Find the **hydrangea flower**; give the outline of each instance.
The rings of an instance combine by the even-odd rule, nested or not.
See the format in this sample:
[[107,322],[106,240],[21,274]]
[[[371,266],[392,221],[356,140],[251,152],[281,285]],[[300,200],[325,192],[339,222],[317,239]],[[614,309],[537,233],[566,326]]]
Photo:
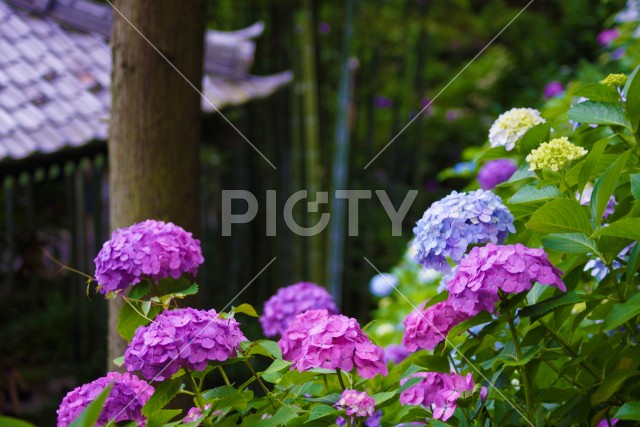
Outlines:
[[615,28],[611,29],[609,29],[601,31],[597,36],[597,40],[600,45],[605,46],[609,45],[612,42],[619,36],[619,31]]
[[488,162],[482,166],[477,175],[477,180],[483,190],[490,190],[494,188],[499,184],[508,180],[514,174],[518,167],[517,167],[516,163],[509,159],[497,159]]
[[404,321],[405,329],[402,343],[406,349],[410,351],[415,351],[420,348],[429,350],[433,350],[437,345],[445,339],[448,332],[460,323],[469,318],[467,314],[457,311],[453,307],[450,301],[446,300],[424,309],[415,310],[408,314]]
[[105,376],[76,388],[68,393],[63,399],[57,412],[57,427],[66,427],[72,423],[90,403],[94,401],[98,396],[108,385],[113,383],[113,386],[105,402],[97,423],[101,427],[109,422],[136,421],[138,427],[146,427],[146,418],[142,413],[142,408],[153,394],[154,388],[133,374],[126,373],[110,372]]
[[[364,421],[364,427],[380,427],[383,413],[382,410],[380,410],[373,413],[373,415],[368,418]],[[348,425],[347,420],[343,417],[339,416],[336,420],[336,425],[341,426],[349,426],[349,427],[357,425],[357,419],[351,418]]]
[[125,289],[130,285],[138,284],[143,277],[148,277],[155,281],[169,277],[178,278],[185,273],[196,275],[198,268],[204,261],[199,240],[193,238],[191,233],[172,223],[153,220],[148,220],[114,231],[111,239],[106,241],[94,261],[96,268],[95,275],[97,282],[101,285],[100,292],[104,294]]
[[332,297],[325,289],[313,283],[307,282],[300,282],[290,286],[281,288],[270,298],[265,302],[263,314],[259,319],[265,335],[270,337],[282,334],[297,315],[311,309],[326,309],[331,315],[339,312]]
[[[591,197],[593,192],[593,184],[588,183],[583,190],[582,195],[576,192],[576,197],[579,197],[579,203],[582,205],[589,205],[591,201]],[[602,219],[606,219],[610,215],[614,213],[617,202],[614,195],[612,195],[609,200],[602,215]]]
[[278,343],[281,350],[283,359],[291,361],[297,360],[300,356],[302,352],[302,344],[307,337],[309,329],[320,320],[329,317],[329,312],[325,309],[319,310],[308,310],[296,316],[282,336]]
[[604,79],[600,81],[600,84],[616,88],[616,87],[623,86],[626,82],[628,77],[624,74],[620,73],[618,74],[610,74]]
[[[204,417],[202,410],[198,407],[192,407],[188,412],[182,422],[185,423],[189,423],[199,421]],[[209,410],[211,406],[211,404],[206,404],[205,407],[205,411]],[[215,412],[220,412],[221,414],[221,411],[217,411]]]
[[533,249],[520,244],[502,246],[489,243],[483,247],[474,247],[467,256],[462,260],[454,277],[447,284],[447,288],[453,309],[457,310],[472,316],[484,310],[493,313],[495,309],[495,304],[499,299],[498,290],[508,294],[523,292],[531,288],[533,283],[537,281],[542,284],[555,286],[564,292],[566,288],[560,277],[562,272],[550,263],[543,249]]
[[560,137],[547,142],[542,143],[539,147],[533,150],[527,155],[526,160],[530,165],[530,170],[535,170],[547,167],[554,171],[557,171],[562,168],[572,160],[577,159],[587,154],[588,151],[582,147],[572,144],[567,137]]
[[140,371],[143,377],[159,381],[169,378],[181,368],[199,371],[205,369],[209,361],[223,361],[235,356],[239,343],[246,340],[235,319],[224,319],[219,317],[215,310],[196,310],[192,308],[163,311],[151,324],[138,328],[125,353],[124,364],[128,371]]
[[408,357],[410,353],[404,345],[388,345],[384,350],[385,363],[389,363],[391,360],[395,364],[399,364]]
[[449,257],[456,263],[461,260],[467,249],[468,245],[487,242],[502,243],[510,232],[515,232],[514,217],[502,203],[501,198],[489,191],[477,190],[469,193],[459,193],[455,191],[441,200],[434,203],[426,211],[413,230],[415,235],[414,245],[417,249],[415,260],[425,267],[434,269],[446,273],[451,269],[445,257]]
[[368,337],[361,329],[356,319],[350,318],[343,315],[334,315],[320,319],[312,324],[300,346],[302,350],[293,361],[292,369],[297,368],[300,372],[315,368],[338,369],[348,372],[355,368],[360,376],[366,378],[371,378],[378,374],[386,376],[388,371],[384,359],[384,352],[382,348],[373,344]]
[[544,98],[549,99],[561,94],[564,92],[564,88],[561,82],[557,81],[552,81],[548,83],[547,83],[544,88]]
[[[609,273],[609,269],[605,263],[598,257],[590,259],[585,265],[584,271],[589,272],[592,277],[594,277],[595,281],[598,282],[602,281],[607,274]],[[616,258],[619,258],[625,261],[629,260],[628,259],[628,254],[635,244],[635,243],[622,249],[618,254]],[[615,258],[612,263],[613,270],[616,270],[622,267],[622,264]]]
[[383,297],[389,295],[398,284],[398,279],[393,274],[385,273],[375,275],[370,281],[369,288],[371,293],[375,296],[379,297]]
[[361,392],[351,389],[345,389],[343,392],[339,400],[334,406],[345,411],[347,416],[365,417],[369,417],[373,415],[375,408],[375,400],[365,392]]
[[515,144],[529,129],[538,124],[546,122],[541,116],[539,111],[531,108],[514,108],[500,115],[490,128],[489,139],[491,147],[504,146],[507,151],[513,150]]
[[454,373],[420,372],[412,375],[411,377],[401,380],[401,385],[403,385],[411,378],[422,378],[420,381],[407,389],[400,394],[400,401],[401,405],[412,405],[417,406],[421,405],[430,408],[434,419],[440,419],[444,422],[451,417],[455,411],[456,407],[456,401],[463,393],[472,391],[474,387],[473,376],[469,374],[465,377]]

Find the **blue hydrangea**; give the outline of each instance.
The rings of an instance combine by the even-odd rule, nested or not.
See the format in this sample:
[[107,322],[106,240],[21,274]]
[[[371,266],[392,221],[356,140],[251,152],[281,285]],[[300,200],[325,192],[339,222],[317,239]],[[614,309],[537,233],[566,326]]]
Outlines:
[[425,267],[435,269],[447,274],[451,268],[446,258],[450,257],[456,264],[461,260],[469,245],[474,244],[491,242],[495,244],[501,244],[510,232],[515,232],[514,217],[502,203],[501,198],[489,191],[477,190],[467,193],[459,193],[455,191],[440,201],[433,203],[418,222],[413,231],[416,236],[414,244],[417,249],[415,260]]
[[380,297],[384,297],[389,295],[393,290],[397,286],[398,282],[397,278],[393,274],[385,273],[375,275],[370,281],[369,288],[371,293],[375,296]]

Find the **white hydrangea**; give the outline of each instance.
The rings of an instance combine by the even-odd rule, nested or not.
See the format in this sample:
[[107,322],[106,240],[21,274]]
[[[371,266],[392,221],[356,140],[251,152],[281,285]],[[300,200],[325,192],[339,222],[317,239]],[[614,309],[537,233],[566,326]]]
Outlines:
[[514,108],[500,115],[490,128],[489,139],[491,147],[495,147],[504,146],[507,151],[512,150],[517,142],[529,129],[538,124],[545,122],[538,110],[530,108]]

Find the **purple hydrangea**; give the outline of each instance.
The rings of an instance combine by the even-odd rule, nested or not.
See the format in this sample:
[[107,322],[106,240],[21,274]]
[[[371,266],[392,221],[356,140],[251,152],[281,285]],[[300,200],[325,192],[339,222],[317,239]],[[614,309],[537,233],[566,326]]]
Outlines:
[[456,263],[460,261],[470,244],[490,242],[495,243],[502,243],[509,233],[515,232],[514,217],[502,203],[501,198],[489,191],[478,190],[467,193],[458,193],[454,191],[443,199],[434,203],[426,211],[413,230],[415,235],[414,245],[417,249],[416,261],[426,267],[446,273],[450,271],[450,266],[447,261],[446,257],[450,257]]
[[94,401],[98,396],[109,384],[113,383],[113,387],[106,400],[96,425],[103,426],[109,422],[136,421],[138,427],[146,426],[146,418],[142,413],[142,408],[153,394],[154,388],[133,374],[126,373],[110,372],[104,377],[78,387],[68,393],[63,399],[57,412],[57,427],[66,427],[72,423],[90,403]]
[[537,281],[542,284],[555,286],[564,292],[566,288],[561,278],[562,272],[550,263],[543,249],[533,249],[520,244],[502,246],[489,243],[483,247],[474,247],[459,265],[455,275],[447,284],[449,299],[454,309],[472,316],[484,310],[493,313],[495,309],[495,304],[499,299],[498,290],[508,294],[523,292],[531,288],[533,283]]
[[325,289],[313,283],[307,282],[301,282],[290,286],[279,289],[275,295],[274,295],[265,302],[263,315],[259,319],[263,330],[266,336],[274,336],[282,334],[297,315],[311,309],[325,309],[331,314],[338,313],[338,310],[332,297]]
[[301,352],[293,362],[292,369],[297,368],[300,372],[315,368],[338,369],[348,372],[355,368],[360,376],[366,378],[371,378],[378,374],[386,376],[388,371],[384,359],[384,352],[382,348],[373,344],[368,337],[361,329],[356,319],[350,318],[343,315],[334,315],[320,319],[312,324],[301,344]]
[[619,34],[619,33],[618,29],[614,28],[613,29],[609,29],[601,31],[597,36],[597,40],[599,44],[603,46],[607,46],[616,39],[618,38]]
[[389,363],[392,360],[394,364],[398,364],[403,361],[409,356],[410,352],[406,349],[404,345],[388,345],[384,350],[385,359],[385,363]]
[[465,392],[469,392],[473,390],[474,386],[472,375],[468,373],[466,377],[453,373],[422,372],[411,375],[411,377],[401,380],[401,386],[411,378],[422,378],[419,382],[404,390],[400,395],[400,401],[401,405],[413,405],[417,406],[422,405],[430,409],[434,419],[440,419],[444,422],[451,417],[455,411],[457,399]]
[[[192,407],[188,412],[184,419],[182,421],[183,424],[190,423],[202,420],[203,416],[202,410],[198,407]],[[215,416],[223,415],[221,410],[216,410],[210,415]],[[211,408],[211,404],[205,404],[205,411],[207,411]]]
[[183,273],[197,274],[198,266],[204,262],[199,240],[193,238],[191,234],[175,224],[152,220],[147,220],[125,228],[119,229],[113,232],[111,239],[104,244],[94,261],[96,268],[95,274],[97,282],[101,285],[100,292],[104,294],[125,289],[130,285],[140,282],[142,278],[148,277],[156,281],[168,277],[179,278]]
[[345,389],[343,392],[339,400],[334,406],[345,411],[347,416],[365,417],[369,417],[373,415],[375,408],[375,400],[365,392],[361,392],[351,389]]
[[563,93],[564,92],[564,88],[561,82],[557,81],[552,81],[548,83],[547,83],[544,88],[544,97],[547,99],[552,98]]
[[224,319],[219,317],[215,310],[196,310],[191,307],[182,309],[165,311],[156,317],[151,324],[137,329],[134,336],[125,352],[124,363],[128,371],[140,371],[144,378],[160,381],[169,378],[181,368],[186,368],[198,371],[205,369],[209,361],[223,361],[235,356],[239,343],[246,340],[235,319]]
[[298,360],[302,352],[302,344],[308,335],[308,331],[320,320],[329,317],[328,311],[324,309],[319,310],[309,310],[296,316],[278,342],[278,344],[281,349],[283,359],[290,361]]
[[405,329],[403,339],[403,344],[406,349],[410,351],[415,351],[420,348],[429,350],[433,350],[437,345],[445,339],[448,332],[460,323],[469,318],[467,314],[457,311],[452,305],[451,301],[447,300],[438,303],[424,310],[415,310],[408,314],[404,321]]
[[497,159],[488,162],[482,166],[477,175],[477,180],[483,190],[490,190],[494,188],[498,185],[510,179],[517,169],[516,163],[509,159]]

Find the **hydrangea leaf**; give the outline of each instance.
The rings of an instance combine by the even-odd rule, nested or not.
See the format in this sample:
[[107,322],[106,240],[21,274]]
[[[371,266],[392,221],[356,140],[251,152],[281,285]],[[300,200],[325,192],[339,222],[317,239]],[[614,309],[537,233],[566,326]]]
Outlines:
[[640,245],[636,244],[631,250],[629,256],[626,275],[627,275],[627,281],[631,281],[635,275],[636,272],[640,266]]
[[614,135],[604,138],[596,142],[591,149],[582,163],[582,167],[580,169],[578,181],[578,191],[581,193],[593,175],[594,171],[608,144],[617,135]]
[[250,343],[244,351],[243,349],[243,355],[247,357],[258,354],[278,359],[282,359],[282,352],[279,346],[275,341],[267,340],[259,340]]
[[640,315],[640,294],[636,294],[624,303],[615,304],[612,310],[608,313],[602,326],[602,329],[606,331],[615,329],[636,316]]
[[597,254],[599,250],[597,242],[590,238],[585,233],[555,233],[543,237],[542,241],[545,248],[563,253],[582,254],[592,253]]
[[30,423],[23,420],[18,419],[4,416],[0,416],[0,425],[1,425],[5,427],[35,427],[35,425]]
[[636,200],[640,200],[640,174],[631,174],[630,176],[631,188],[631,192],[633,196]]
[[377,409],[386,402],[387,402],[398,394],[395,390],[390,392],[381,392],[377,393],[372,396],[375,400],[376,408]]
[[593,234],[593,237],[610,236],[625,239],[636,240],[640,240],[640,218],[624,218],[599,229]]
[[330,416],[335,417],[341,412],[334,407],[320,403],[319,403],[312,406],[310,412],[309,417],[307,421],[311,421],[316,420]]
[[555,198],[564,196],[558,188],[553,185],[545,185],[539,188],[538,189],[539,182],[533,182],[527,184],[521,188],[508,200],[508,204],[513,204],[537,202]]
[[601,222],[602,216],[611,196],[614,191],[631,152],[628,151],[618,157],[617,159],[596,182],[592,193],[590,205],[593,224],[598,226]]
[[149,416],[147,422],[147,427],[160,427],[164,426],[172,419],[178,415],[182,413],[182,411],[178,409],[171,410],[161,410]]
[[154,393],[144,406],[142,409],[142,413],[147,417],[157,412],[164,407],[177,395],[181,388],[183,383],[181,378],[173,378],[175,379],[167,380],[156,384]]
[[288,425],[289,421],[299,416],[294,407],[287,405],[281,405],[278,409],[273,416],[261,420],[254,424],[253,425],[257,427],[273,427],[285,425]]
[[569,119],[581,123],[618,126],[622,126],[631,130],[631,125],[628,121],[625,113],[620,105],[613,103],[596,102],[590,101],[586,101],[576,105],[569,110],[568,115]]
[[591,101],[596,101],[612,103],[618,102],[620,99],[619,93],[612,87],[603,85],[599,83],[590,83],[579,86],[576,90],[572,91],[572,95],[578,97],[583,97],[587,98]]
[[542,206],[533,214],[526,227],[537,232],[548,233],[581,232],[590,235],[593,229],[585,210],[576,200],[566,199],[555,199]]
[[578,294],[573,291],[570,291],[565,294],[550,298],[536,304],[525,307],[518,311],[518,317],[531,317],[533,322],[558,308],[576,304],[590,300],[591,298],[584,295]]
[[517,144],[517,148],[520,153],[525,156],[538,147],[544,142],[549,140],[549,136],[551,127],[550,123],[544,122],[546,123],[541,123],[534,126],[526,132]]
[[146,319],[153,319],[160,312],[161,308],[155,305],[151,306],[147,314],[142,315],[142,309],[140,303],[130,301],[124,305],[120,311],[118,318],[117,330],[123,339],[130,341],[133,337],[137,328],[148,324],[150,321]]
[[235,313],[242,313],[252,317],[259,317],[259,316],[254,307],[248,303],[244,303],[235,308],[234,306],[233,311]]
[[633,402],[628,402],[623,405],[615,414],[615,418],[622,420],[631,420],[640,421],[640,402],[636,401],[631,401]]
[[110,384],[88,405],[74,421],[69,427],[92,427],[96,426],[104,404],[114,384]]
[[634,369],[617,369],[607,375],[596,391],[591,396],[591,403],[594,405],[605,401],[610,398],[613,394],[617,392],[627,379],[634,376],[640,375],[640,372]]
[[637,131],[640,121],[640,77],[636,69],[633,75],[628,80],[627,86],[625,84],[626,94],[626,110],[634,132]]
[[462,322],[451,329],[447,335],[447,339],[444,343],[450,343],[455,337],[471,328],[475,326],[481,325],[493,321],[493,317],[486,311],[482,311],[477,315],[469,319]]
[[521,366],[530,362],[544,347],[538,346],[528,346],[521,349],[522,354],[520,358],[517,357],[512,343],[508,343],[503,349],[501,353],[494,357],[482,363],[482,367],[486,369],[495,369],[499,366]]

